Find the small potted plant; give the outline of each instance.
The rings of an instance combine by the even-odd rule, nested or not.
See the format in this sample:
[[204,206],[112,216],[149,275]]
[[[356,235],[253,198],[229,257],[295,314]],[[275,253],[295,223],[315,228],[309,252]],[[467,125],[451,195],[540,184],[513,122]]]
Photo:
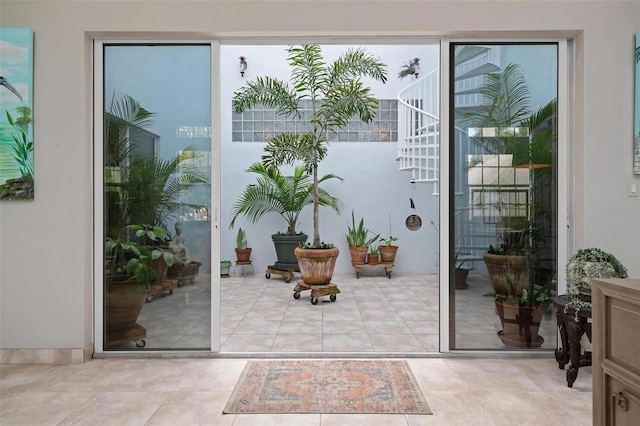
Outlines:
[[379,263],[379,258],[380,250],[378,246],[372,246],[367,255],[367,262],[368,264],[375,265]]
[[240,264],[245,263],[245,264],[250,262],[250,257],[252,249],[249,247],[247,247],[247,242],[246,235],[245,231],[241,228],[239,228],[237,233],[236,240],[236,246],[235,250],[237,258],[237,262]]
[[363,217],[356,226],[354,211],[352,209],[352,220],[351,225],[348,225],[348,230],[345,236],[350,249],[351,259],[352,263],[365,263],[368,247],[379,239],[380,234],[378,234],[371,236],[372,232],[365,228]]
[[567,286],[567,308],[573,308],[576,315],[576,322],[578,313],[582,307],[591,308],[591,287],[593,279],[604,278],[628,278],[628,273],[626,267],[613,255],[597,248],[587,248],[585,249],[579,249],[569,260],[566,266]]
[[397,254],[398,246],[392,244],[399,239],[393,236],[389,236],[388,238],[380,238],[379,242],[380,241],[385,243],[379,246],[379,249],[382,262],[394,262]]
[[230,276],[230,272],[231,264],[232,264],[231,260],[221,260],[220,263],[220,276],[223,277],[228,277]]

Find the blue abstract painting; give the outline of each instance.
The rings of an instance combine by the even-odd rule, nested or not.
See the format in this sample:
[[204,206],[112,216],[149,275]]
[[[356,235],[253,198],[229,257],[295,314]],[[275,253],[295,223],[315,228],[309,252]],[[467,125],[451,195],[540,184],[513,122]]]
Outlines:
[[33,133],[32,109],[33,105],[33,30],[20,28],[0,28],[0,200],[32,200],[34,196]]

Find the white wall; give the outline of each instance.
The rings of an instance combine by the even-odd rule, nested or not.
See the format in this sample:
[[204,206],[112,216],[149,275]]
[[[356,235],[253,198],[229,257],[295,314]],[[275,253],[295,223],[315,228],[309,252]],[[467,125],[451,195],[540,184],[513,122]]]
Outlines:
[[[81,348],[91,343],[92,201],[90,40],[92,36],[215,37],[271,35],[377,36],[456,35],[576,35],[577,39],[573,214],[576,247],[597,246],[614,253],[629,267],[632,276],[640,277],[640,219],[634,214],[640,210],[640,198],[626,197],[626,182],[639,179],[631,173],[633,113],[633,58],[634,34],[640,27],[640,2],[548,2],[420,1],[389,1],[353,1],[333,2],[207,1],[139,1],[119,2],[3,1],[0,5],[0,26],[32,28],[35,32],[34,113],[36,199],[32,202],[1,202],[0,210],[0,348]],[[323,228],[345,228],[346,216],[336,219],[325,213]],[[357,179],[357,173],[345,176],[345,185]],[[395,165],[379,164],[391,174]],[[408,187],[399,199],[408,199],[410,191]],[[245,167],[244,160],[234,166]],[[411,238],[400,234],[401,241]]]

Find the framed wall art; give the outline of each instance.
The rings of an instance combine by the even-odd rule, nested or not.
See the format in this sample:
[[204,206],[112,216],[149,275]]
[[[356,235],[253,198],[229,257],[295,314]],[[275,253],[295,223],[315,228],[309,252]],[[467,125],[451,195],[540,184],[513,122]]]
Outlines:
[[33,127],[32,117],[33,97],[33,30],[21,28],[0,28],[0,200],[32,200],[34,196]]

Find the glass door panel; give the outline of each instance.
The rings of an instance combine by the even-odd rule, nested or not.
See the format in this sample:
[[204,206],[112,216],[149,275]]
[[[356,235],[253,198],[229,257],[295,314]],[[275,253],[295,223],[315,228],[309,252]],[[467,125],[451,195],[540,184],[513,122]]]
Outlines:
[[103,190],[105,251],[104,274],[104,350],[152,350],[209,349],[211,345],[211,162],[211,45],[166,45],[105,44],[103,50],[104,72],[104,120],[103,124],[104,184]]
[[[557,269],[557,142],[558,48],[556,43],[536,44],[489,44],[453,43],[451,48],[452,120],[451,134],[453,142],[450,164],[453,187],[450,203],[451,291],[454,303],[450,322],[455,328],[451,349],[526,350],[543,348],[552,349],[556,347],[556,329],[550,307],[535,299],[553,296]],[[466,276],[466,283],[454,277]]]

